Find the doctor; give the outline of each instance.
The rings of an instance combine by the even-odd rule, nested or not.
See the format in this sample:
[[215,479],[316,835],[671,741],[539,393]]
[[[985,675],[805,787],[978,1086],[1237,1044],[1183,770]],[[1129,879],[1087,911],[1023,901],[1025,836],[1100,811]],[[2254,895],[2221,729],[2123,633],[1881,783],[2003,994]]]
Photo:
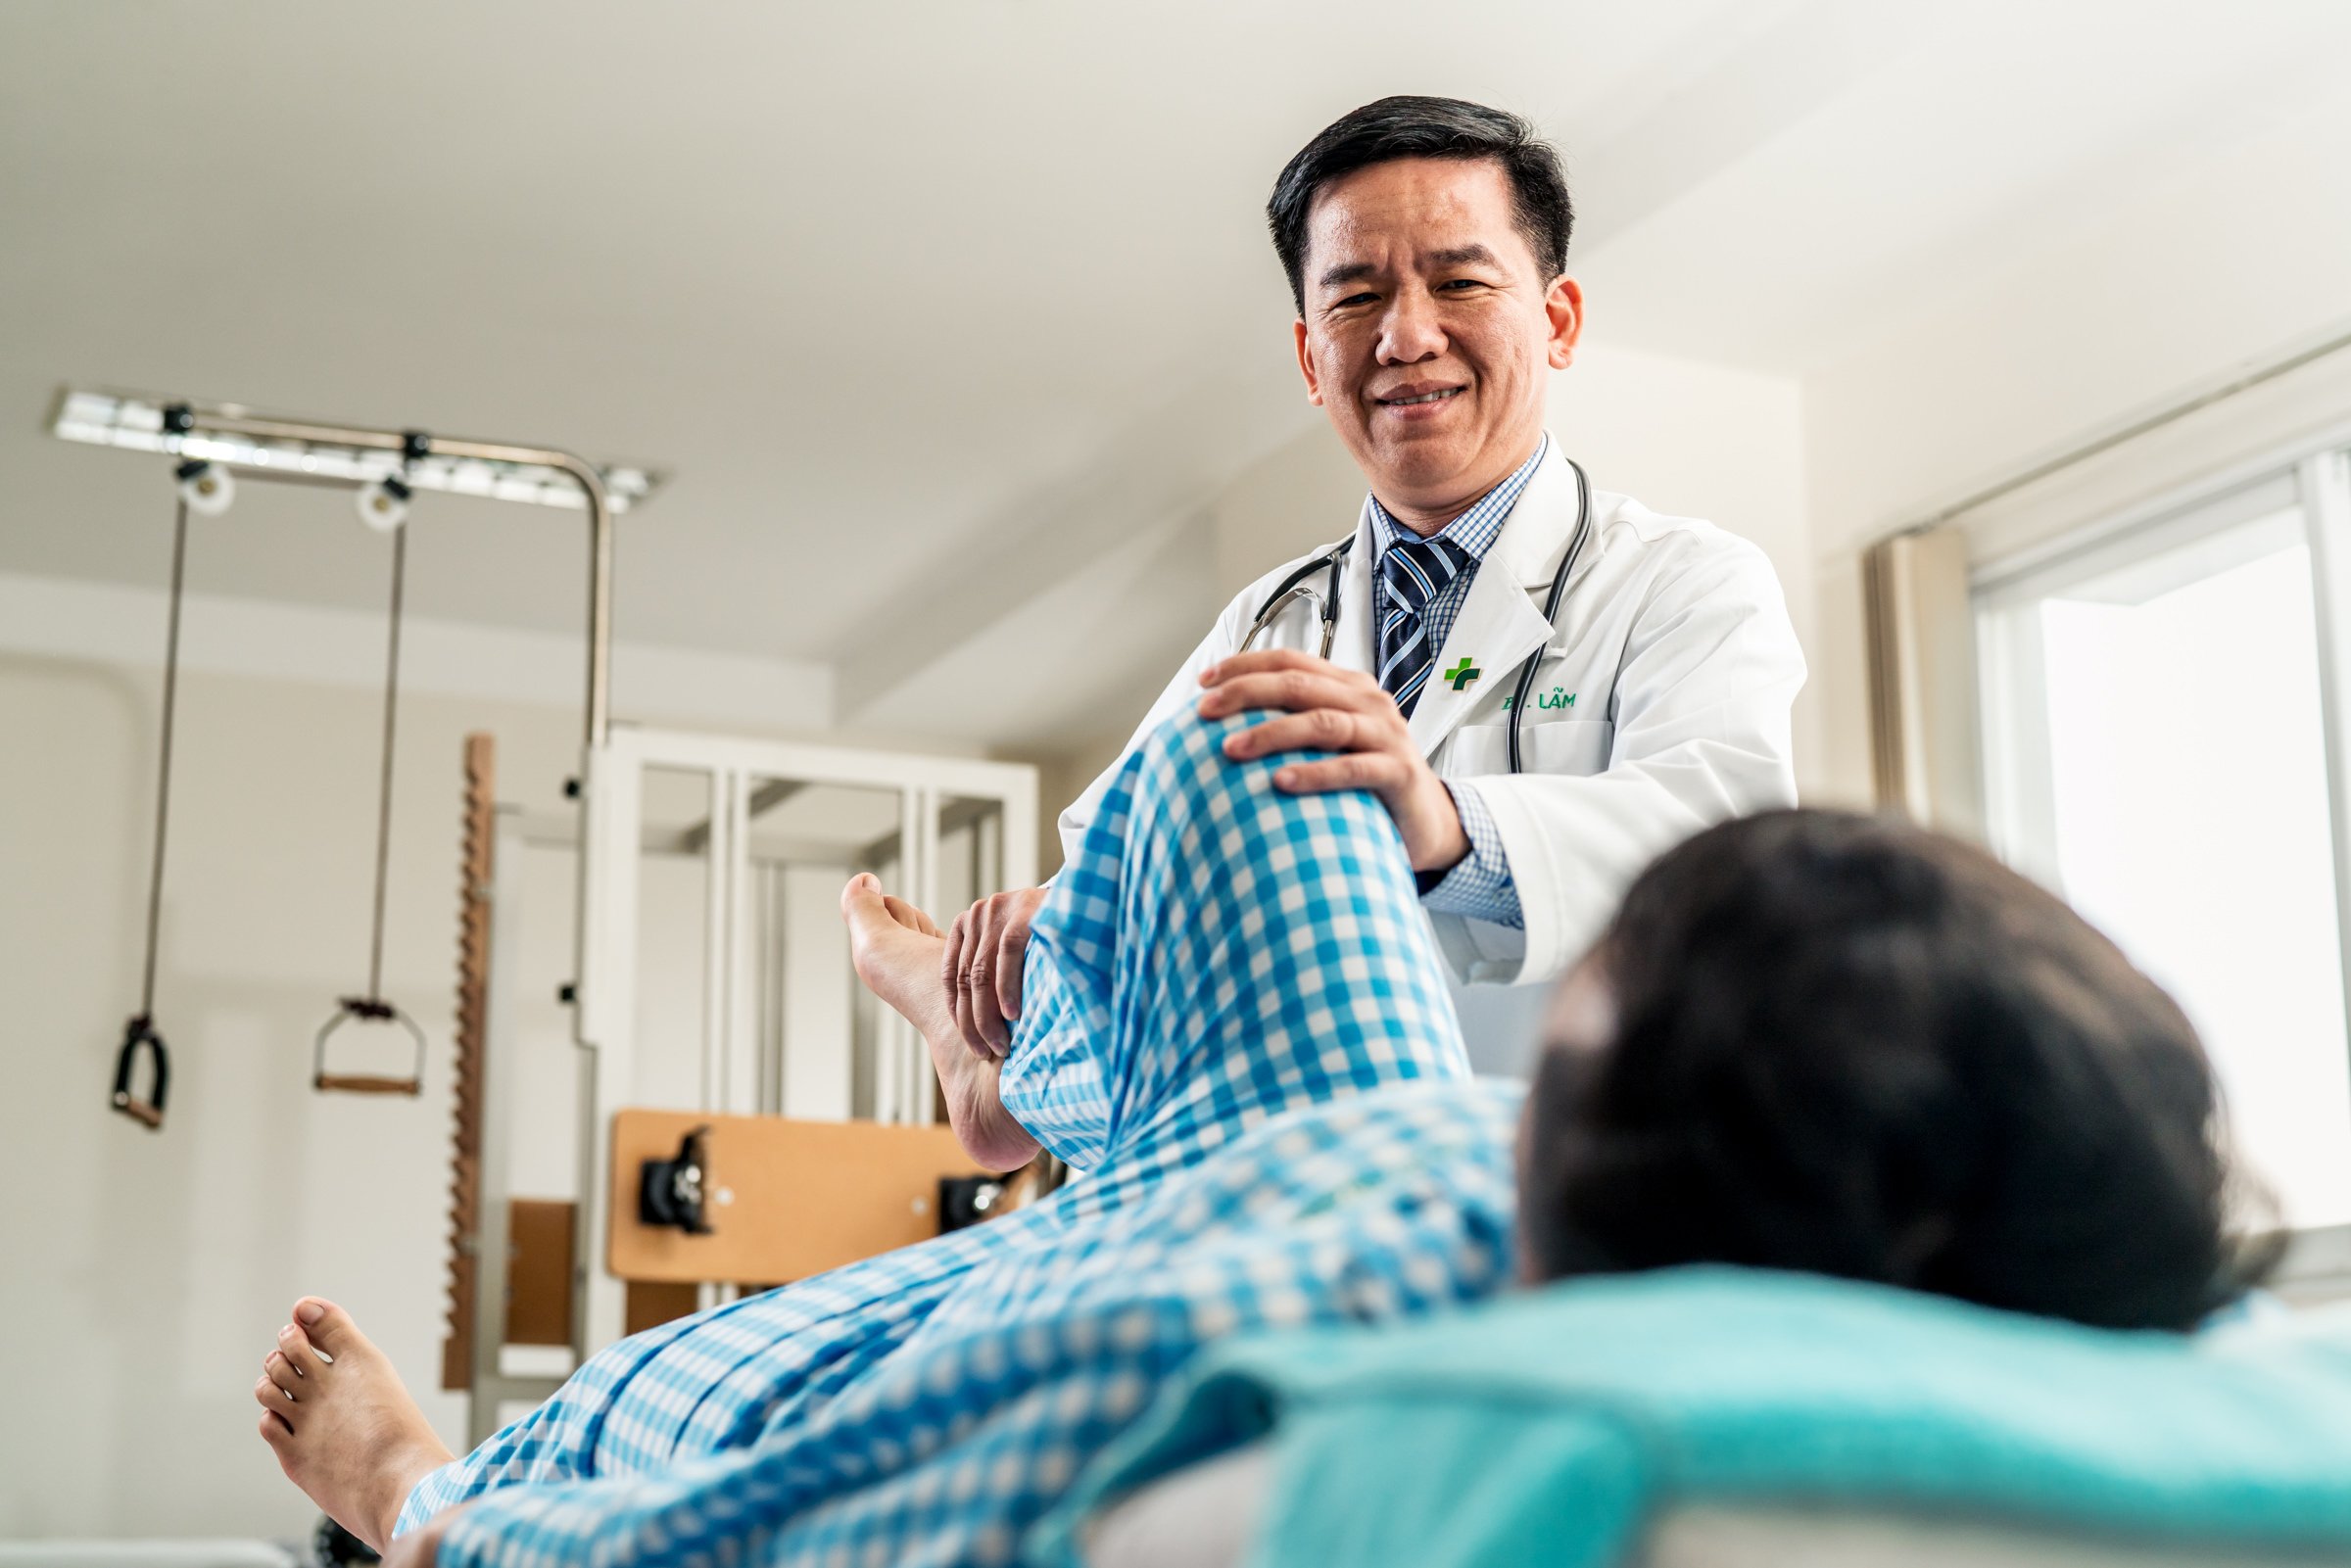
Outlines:
[[[1275,786],[1299,792],[1369,788],[1399,829],[1448,964],[1462,982],[1547,981],[1578,958],[1636,873],[1655,854],[1712,822],[1795,801],[1789,715],[1805,670],[1774,572],[1756,547],[1703,521],[1661,515],[1589,482],[1545,424],[1548,373],[1570,365],[1584,319],[1581,290],[1564,272],[1572,208],[1557,155],[1517,117],[1459,100],[1394,96],[1350,113],[1316,136],[1281,171],[1267,213],[1298,312],[1292,335],[1308,401],[1324,409],[1369,488],[1342,556],[1332,546],[1274,569],[1236,596],[1147,715],[1138,736],[1190,703],[1206,716],[1267,715],[1226,741],[1230,756],[1337,752],[1280,769]],[[1023,888],[982,900],[955,920],[944,974],[968,1045],[986,1058],[1008,1050],[1030,923],[1044,890]],[[1116,764],[1060,817],[1065,843],[1075,844],[1107,788]]]

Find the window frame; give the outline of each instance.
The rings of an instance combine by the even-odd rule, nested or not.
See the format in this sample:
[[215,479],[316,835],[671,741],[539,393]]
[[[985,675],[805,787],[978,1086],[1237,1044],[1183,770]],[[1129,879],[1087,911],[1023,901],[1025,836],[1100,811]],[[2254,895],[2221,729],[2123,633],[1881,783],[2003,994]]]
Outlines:
[[[2332,868],[2343,979],[2339,1001],[2351,1040],[2351,429],[2339,428],[1970,567],[1969,584],[1979,692],[1980,777],[1986,836],[2002,859],[2047,885],[2059,887],[2044,661],[2037,616],[2020,612],[2069,586],[2214,541],[2215,548],[2198,561],[2198,578],[2278,547],[2280,525],[2247,529],[2289,508],[2296,516],[2281,525],[2310,549]],[[2289,1294],[2316,1298],[2351,1295],[2351,1223],[2304,1227],[2294,1232],[2279,1281]]]

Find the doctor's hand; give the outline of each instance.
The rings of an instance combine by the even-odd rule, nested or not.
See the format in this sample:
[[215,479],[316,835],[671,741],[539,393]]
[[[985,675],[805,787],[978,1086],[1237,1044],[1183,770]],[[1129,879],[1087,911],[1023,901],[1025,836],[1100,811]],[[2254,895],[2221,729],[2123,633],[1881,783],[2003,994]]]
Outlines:
[[1232,735],[1224,743],[1225,755],[1236,760],[1303,750],[1336,751],[1341,756],[1284,764],[1274,773],[1275,787],[1292,794],[1367,788],[1381,800],[1399,829],[1415,874],[1436,874],[1450,869],[1469,854],[1470,845],[1452,795],[1423,757],[1392,696],[1367,673],[1349,670],[1295,649],[1267,649],[1236,654],[1203,671],[1200,680],[1207,690],[1197,710],[1211,720],[1245,711],[1278,710],[1283,714]]
[[1048,891],[1042,886],[1006,891],[980,899],[953,921],[942,959],[942,979],[953,1016],[969,1049],[985,1062],[1006,1057],[1013,1039],[1011,1023],[1020,1014],[1024,957],[1033,919]]

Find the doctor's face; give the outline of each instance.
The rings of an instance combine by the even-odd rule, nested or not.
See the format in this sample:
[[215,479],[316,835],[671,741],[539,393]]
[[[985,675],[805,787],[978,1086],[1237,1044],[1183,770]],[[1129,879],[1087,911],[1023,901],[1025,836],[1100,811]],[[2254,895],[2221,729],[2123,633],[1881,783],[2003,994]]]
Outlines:
[[1335,180],[1318,195],[1307,225],[1304,314],[1295,327],[1296,347],[1311,402],[1323,406],[1383,505],[1408,524],[1440,525],[1509,474],[1532,452],[1543,430],[1548,371],[1568,365],[1581,325],[1581,293],[1570,278],[1546,279],[1515,218],[1510,177],[1496,161],[1415,159],[1380,164]]

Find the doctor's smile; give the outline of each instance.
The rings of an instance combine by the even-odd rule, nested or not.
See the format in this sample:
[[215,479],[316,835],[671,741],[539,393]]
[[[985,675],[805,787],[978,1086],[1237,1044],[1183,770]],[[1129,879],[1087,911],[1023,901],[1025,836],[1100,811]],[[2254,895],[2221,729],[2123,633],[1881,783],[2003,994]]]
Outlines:
[[1371,401],[1382,407],[1408,417],[1426,411],[1433,412],[1438,404],[1446,403],[1458,397],[1466,389],[1459,385],[1428,390],[1405,389],[1387,395],[1374,397]]

